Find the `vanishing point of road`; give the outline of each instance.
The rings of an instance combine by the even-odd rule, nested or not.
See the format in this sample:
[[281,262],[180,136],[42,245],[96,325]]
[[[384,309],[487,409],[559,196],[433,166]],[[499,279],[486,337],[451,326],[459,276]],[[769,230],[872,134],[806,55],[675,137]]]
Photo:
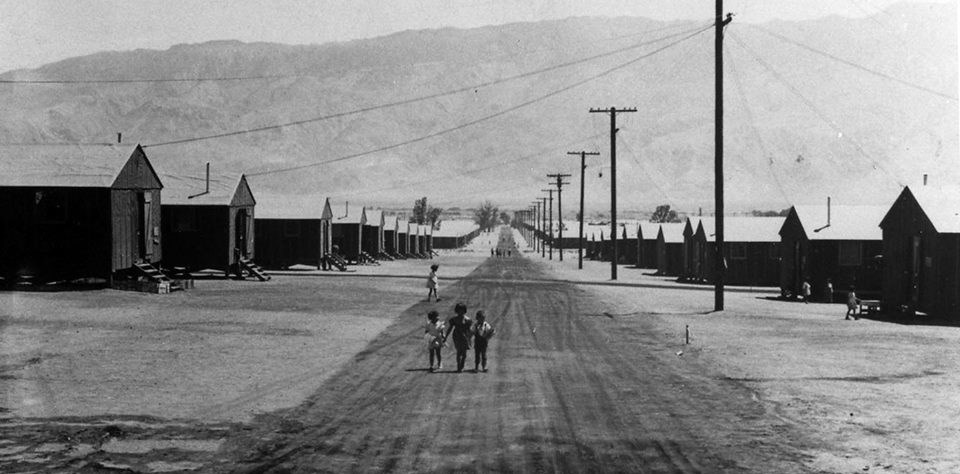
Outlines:
[[[207,468],[223,472],[688,472],[804,472],[802,447],[809,444],[796,425],[781,417],[745,385],[719,376],[702,362],[676,354],[682,348],[675,336],[658,332],[642,313],[624,317],[607,314],[599,298],[572,283],[552,281],[541,263],[514,254],[511,258],[489,258],[466,278],[446,288],[439,304],[421,302],[410,308],[301,405],[261,416],[250,427],[227,440],[220,461]],[[459,301],[466,303],[471,316],[480,308],[498,330],[489,347],[490,372],[474,374],[472,350],[464,373],[455,373],[452,347],[444,350],[444,371],[429,374],[422,328],[426,312],[436,307],[444,318],[452,317],[452,305]],[[500,244],[512,246],[510,232],[505,230]]]

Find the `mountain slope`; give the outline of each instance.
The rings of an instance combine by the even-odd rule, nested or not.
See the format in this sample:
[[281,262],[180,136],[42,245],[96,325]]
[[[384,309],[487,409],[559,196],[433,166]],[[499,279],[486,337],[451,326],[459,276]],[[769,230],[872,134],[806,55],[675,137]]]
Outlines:
[[[0,142],[109,142],[121,130],[126,142],[156,143],[290,122],[433,94],[570,61],[707,24],[663,23],[637,18],[574,18],[464,30],[409,31],[375,39],[309,46],[223,41],[153,50],[101,53],[1,75],[5,79],[156,78],[286,76],[281,78],[236,81],[117,84],[0,85],[0,101],[8,106],[0,118]],[[460,130],[353,159],[250,177],[255,191],[321,194],[362,203],[402,205],[424,194],[439,206],[470,205],[487,198],[504,205],[525,205],[544,186],[547,172],[577,171],[578,162],[565,151],[584,148],[600,150],[608,162],[609,118],[588,112],[589,107],[637,107],[640,112],[618,116],[618,200],[623,208],[647,210],[664,201],[685,209],[713,207],[713,37],[708,32],[565,92]],[[820,202],[827,194],[845,202],[887,202],[902,184],[916,183],[924,172],[941,181],[957,179],[958,136],[957,103],[865,73],[771,37],[758,28],[733,21],[726,38],[726,186],[729,208],[781,207],[794,202]],[[448,96],[318,122],[186,144],[147,148],[148,156],[177,171],[202,170],[203,163],[253,173],[307,165],[382,148],[432,134],[503,111],[595,75],[668,44],[664,41],[547,73]],[[897,6],[873,19],[826,18],[814,21],[760,25],[809,46],[924,87],[957,95],[956,5],[947,4]],[[595,158],[588,173],[588,207],[600,210],[609,204],[608,172],[600,179]]]

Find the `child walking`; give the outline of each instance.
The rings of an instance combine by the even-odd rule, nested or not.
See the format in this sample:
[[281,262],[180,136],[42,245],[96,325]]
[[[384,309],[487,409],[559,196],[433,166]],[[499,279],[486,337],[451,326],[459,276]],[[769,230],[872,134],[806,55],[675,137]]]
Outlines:
[[859,318],[856,312],[857,307],[860,302],[855,293],[855,287],[851,286],[848,293],[848,298],[847,305],[848,309],[846,315],[845,320],[849,320],[852,314],[854,320],[858,320]]
[[476,320],[473,330],[474,338],[475,360],[475,368],[474,372],[479,372],[482,366],[483,372],[487,372],[487,357],[486,353],[489,340],[493,337],[495,330],[485,319],[485,315],[483,311],[478,311],[475,316]]
[[429,302],[431,295],[435,298],[435,301],[440,302],[437,291],[438,281],[438,277],[437,273],[439,266],[438,264],[434,264],[430,266],[431,271],[428,277],[426,285],[428,289],[428,295],[426,301]]
[[[427,314],[428,321],[425,325],[425,337],[427,341],[429,356],[429,372],[442,369],[441,354],[441,350],[444,344],[444,333],[445,325],[443,321],[439,320],[439,313],[434,310]],[[437,366],[434,369],[434,359],[436,359]]]
[[445,341],[452,333],[454,345],[457,353],[456,359],[457,365],[457,372],[462,372],[464,367],[468,351],[470,347],[470,340],[472,325],[470,318],[466,316],[467,308],[465,304],[461,302],[456,304],[455,309],[456,316],[449,319],[446,330]]

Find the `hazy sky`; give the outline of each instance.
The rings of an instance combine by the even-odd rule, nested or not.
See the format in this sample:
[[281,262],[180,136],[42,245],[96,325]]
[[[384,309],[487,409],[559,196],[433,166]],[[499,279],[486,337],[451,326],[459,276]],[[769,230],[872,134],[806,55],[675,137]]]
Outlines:
[[[34,67],[65,58],[107,50],[127,50],[139,48],[164,49],[175,44],[231,39],[299,44],[320,43],[378,36],[404,30],[449,26],[466,28],[493,24],[561,18],[572,16],[643,16],[660,20],[679,19],[710,20],[715,2],[707,0],[346,0],[0,0],[0,71]],[[860,17],[875,13],[897,0],[726,0],[725,10],[738,13],[737,21],[761,22],[776,18],[789,19],[807,19],[833,14]],[[957,0],[925,0],[939,2]]]

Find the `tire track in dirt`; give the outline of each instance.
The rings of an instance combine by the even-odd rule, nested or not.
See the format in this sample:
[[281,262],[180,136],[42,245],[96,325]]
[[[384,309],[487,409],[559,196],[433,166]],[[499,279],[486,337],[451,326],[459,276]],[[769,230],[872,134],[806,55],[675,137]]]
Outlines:
[[[471,313],[483,308],[498,331],[490,347],[490,373],[452,373],[453,349],[444,350],[444,372],[432,374],[420,370],[427,366],[421,328],[428,305],[414,305],[302,405],[258,417],[251,430],[239,431],[226,444],[218,462],[207,469],[222,472],[406,472],[410,471],[623,472],[803,472],[800,435],[791,433],[741,384],[716,377],[692,360],[677,361],[672,348],[640,318],[624,321],[588,316],[603,311],[603,303],[584,290],[565,282],[521,284],[532,279],[545,280],[544,267],[524,258],[492,258],[445,292],[445,302],[467,301]],[[474,366],[471,352],[466,367]],[[451,317],[445,303],[443,317]]]

